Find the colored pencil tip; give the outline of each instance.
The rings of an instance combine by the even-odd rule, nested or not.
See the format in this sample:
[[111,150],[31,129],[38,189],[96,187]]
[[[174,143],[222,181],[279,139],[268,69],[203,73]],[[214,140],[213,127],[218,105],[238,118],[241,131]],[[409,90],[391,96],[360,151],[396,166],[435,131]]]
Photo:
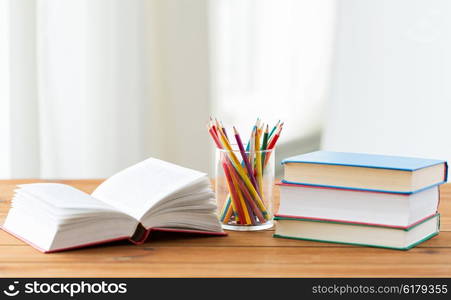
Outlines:
[[267,123],[266,126],[265,133],[269,133],[269,126]]
[[238,132],[236,128],[234,127],[236,126],[233,126],[234,134],[237,135],[238,135]]

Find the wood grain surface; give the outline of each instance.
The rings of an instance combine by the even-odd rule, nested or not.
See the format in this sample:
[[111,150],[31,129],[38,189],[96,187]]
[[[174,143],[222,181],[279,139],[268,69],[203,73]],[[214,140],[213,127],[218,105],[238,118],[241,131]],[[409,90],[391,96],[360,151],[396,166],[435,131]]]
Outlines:
[[[50,254],[42,254],[33,248],[0,230],[0,277],[207,277],[380,277],[451,277],[451,183],[441,187],[441,234],[409,251],[402,251],[272,238],[273,230],[268,230],[257,232],[236,232],[228,231],[229,235],[225,237],[203,237],[187,234],[155,232],[146,243],[138,246],[123,242],[65,252]],[[6,215],[15,186],[22,183],[46,182],[42,180],[0,180],[0,224]],[[63,182],[89,193],[103,180],[61,180],[52,182]],[[276,190],[276,206],[278,201]]]

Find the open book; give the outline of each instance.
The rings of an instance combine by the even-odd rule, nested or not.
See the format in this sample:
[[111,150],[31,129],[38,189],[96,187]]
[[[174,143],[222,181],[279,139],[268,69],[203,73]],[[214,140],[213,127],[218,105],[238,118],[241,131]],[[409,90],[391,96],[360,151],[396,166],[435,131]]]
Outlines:
[[152,230],[192,232],[225,235],[217,218],[215,197],[206,174],[156,159],[151,158],[115,174],[104,182],[90,195],[66,185],[53,183],[22,184],[16,189],[8,215],[3,226],[4,230],[44,252],[52,252],[81,247],[123,239],[129,239],[136,244],[144,242]]

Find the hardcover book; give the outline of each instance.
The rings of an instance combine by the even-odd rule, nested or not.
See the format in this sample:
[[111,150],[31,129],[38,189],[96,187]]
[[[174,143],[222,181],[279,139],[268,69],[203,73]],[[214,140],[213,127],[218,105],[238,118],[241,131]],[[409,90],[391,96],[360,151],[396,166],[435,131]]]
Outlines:
[[365,224],[315,220],[296,218],[274,217],[277,223],[274,237],[304,240],[365,246],[394,249],[399,250],[407,250],[435,236],[439,233],[439,213],[432,216],[416,224],[406,228],[402,228],[387,226],[374,226]]
[[446,182],[447,178],[447,163],[442,160],[368,154],[322,151],[317,151],[288,158],[282,161],[285,173],[283,181],[285,183],[343,188],[360,190],[379,191],[406,194],[414,193]]
[[114,175],[104,182],[90,195],[66,185],[53,183],[22,184],[16,189],[8,215],[2,228],[8,232],[43,252],[54,252],[113,241],[127,239],[134,243],[143,243],[152,230],[190,232],[204,234],[225,235],[217,218],[215,197],[206,174],[153,158],[149,158]]
[[384,192],[366,191],[304,185],[280,183],[280,206],[276,216],[309,219],[364,223],[371,225],[387,225],[402,228],[407,228],[433,215],[437,212],[439,203],[439,186],[435,186],[415,193],[405,194]]

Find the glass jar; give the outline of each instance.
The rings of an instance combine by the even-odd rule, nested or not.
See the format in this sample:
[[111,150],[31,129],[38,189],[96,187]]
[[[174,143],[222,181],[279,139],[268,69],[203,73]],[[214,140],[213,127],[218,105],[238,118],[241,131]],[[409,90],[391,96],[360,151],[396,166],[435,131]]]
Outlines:
[[[216,154],[216,181],[215,188],[218,205],[218,215],[224,229],[230,230],[247,231],[251,231],[267,229],[273,227],[273,192],[275,172],[275,168],[274,149],[257,151],[252,152],[248,151],[243,152],[248,164],[243,160],[243,156],[236,145],[232,145],[232,151],[221,149],[217,149]],[[235,163],[239,161],[238,165]]]

